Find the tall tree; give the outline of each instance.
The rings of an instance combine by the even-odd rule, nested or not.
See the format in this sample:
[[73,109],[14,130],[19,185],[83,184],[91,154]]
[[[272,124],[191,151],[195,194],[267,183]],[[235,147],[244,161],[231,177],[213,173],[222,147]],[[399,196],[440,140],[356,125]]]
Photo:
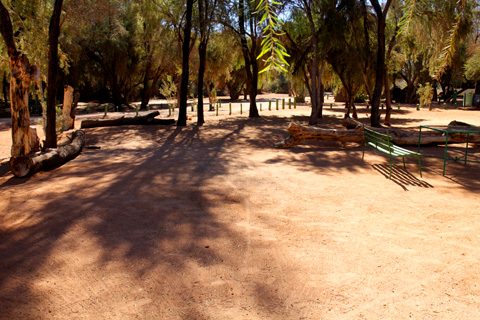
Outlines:
[[47,115],[45,148],[57,148],[56,127],[56,104],[57,82],[57,78],[59,66],[58,48],[60,29],[60,20],[63,2],[63,0],[55,0],[54,8],[49,25],[49,49],[48,70],[47,93]]
[[[252,10],[249,10],[252,3],[248,2],[246,5],[244,0],[239,0],[238,5],[238,22],[239,28],[238,33],[240,38],[240,42],[245,63],[245,69],[247,80],[246,84],[248,93],[250,100],[249,117],[259,117],[258,110],[256,104],[256,97],[258,93],[258,81],[259,71],[258,62],[256,58],[258,54],[258,36],[256,27],[257,25]],[[250,48],[248,44],[246,26],[247,22],[250,30]]]
[[180,95],[179,114],[177,122],[177,126],[186,126],[187,118],[187,108],[188,92],[189,70],[190,41],[191,36],[192,24],[193,0],[187,0],[187,4],[185,14],[185,24],[183,41],[182,48],[182,71],[180,91]]
[[198,46],[199,58],[199,65],[197,87],[197,97],[198,101],[197,108],[197,124],[201,126],[204,122],[203,95],[204,79],[207,57],[207,46],[209,41],[212,24],[213,16],[215,13],[217,2],[216,0],[198,0],[199,29],[200,37]]
[[36,135],[33,135],[30,128],[30,116],[28,106],[28,91],[31,81],[36,81],[40,75],[40,71],[37,66],[31,65],[27,56],[17,49],[14,37],[12,22],[8,11],[0,0],[0,30],[6,46],[9,58],[11,72],[10,81],[10,98],[11,106],[12,136],[11,163],[18,160],[34,151],[38,143]]
[[138,30],[138,36],[141,47],[139,60],[141,61],[143,73],[143,85],[141,91],[141,102],[140,109],[145,110],[160,78],[167,69],[166,64],[167,57],[171,56],[166,48],[166,44],[170,45],[168,40],[169,34],[168,26],[164,18],[155,2],[150,0],[137,0],[137,14],[139,23]]
[[383,9],[378,0],[370,0],[371,5],[372,4],[377,21],[377,56],[376,67],[375,86],[372,97],[371,116],[370,120],[373,127],[380,127],[380,102],[383,88],[385,71],[385,36],[386,18],[391,4],[393,0],[386,0]]

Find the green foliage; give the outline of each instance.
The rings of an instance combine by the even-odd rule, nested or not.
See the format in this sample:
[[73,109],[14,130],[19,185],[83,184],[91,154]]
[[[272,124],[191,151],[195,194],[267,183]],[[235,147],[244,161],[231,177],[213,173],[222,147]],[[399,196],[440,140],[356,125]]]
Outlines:
[[417,90],[417,92],[420,98],[419,99],[420,107],[424,106],[425,105],[431,105],[431,103],[433,96],[434,92],[433,91],[434,89],[428,81],[423,87],[420,83]]
[[272,0],[260,0],[256,8],[257,12],[262,13],[262,18],[258,24],[262,26],[264,38],[262,41],[262,50],[256,59],[260,59],[265,56],[269,56],[264,60],[265,64],[265,68],[260,71],[260,73],[273,70],[287,72],[286,66],[290,66],[289,65],[285,58],[290,56],[289,55],[280,38],[283,34],[282,29],[283,23],[281,19],[279,19],[275,10],[276,6],[280,6],[283,4]]
[[168,75],[163,81],[163,84],[161,85],[159,90],[160,94],[164,96],[167,101],[168,105],[174,109],[176,107],[177,101],[177,86],[175,82],[172,78],[172,77]]
[[265,78],[262,85],[262,90],[267,92],[276,93],[281,93],[285,94],[289,93],[289,82],[286,77],[285,74],[277,71],[273,71],[270,76]]
[[465,65],[465,76],[468,80],[472,80],[479,81],[480,79],[480,47],[478,47],[476,51],[469,57]]

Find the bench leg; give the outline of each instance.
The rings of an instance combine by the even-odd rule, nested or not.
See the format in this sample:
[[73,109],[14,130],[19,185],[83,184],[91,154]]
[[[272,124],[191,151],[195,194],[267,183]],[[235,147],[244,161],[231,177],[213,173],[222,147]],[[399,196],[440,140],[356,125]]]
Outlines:
[[389,178],[391,181],[392,172],[393,160],[394,159],[390,158],[390,173]]
[[420,175],[423,179],[422,173],[421,164],[421,158],[420,157],[416,157],[418,158],[418,162],[419,166]]
[[406,168],[405,161],[405,157],[402,157],[404,168],[405,170]]

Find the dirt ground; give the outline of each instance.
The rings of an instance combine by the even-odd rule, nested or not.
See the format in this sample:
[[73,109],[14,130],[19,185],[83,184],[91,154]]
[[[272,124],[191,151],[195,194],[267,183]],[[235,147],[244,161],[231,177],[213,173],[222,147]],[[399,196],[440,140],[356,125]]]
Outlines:
[[[85,149],[77,158],[61,167],[23,179],[14,179],[5,163],[0,168],[0,319],[479,319],[480,310],[480,164],[450,163],[442,176],[443,160],[432,158],[422,159],[423,179],[419,174],[416,159],[407,159],[407,170],[397,159],[392,180],[388,180],[388,159],[368,150],[362,163],[362,145],[329,142],[304,144],[283,151],[272,146],[287,136],[286,126],[293,120],[306,123],[310,109],[304,106],[268,111],[264,95],[262,117],[252,120],[237,111],[231,116],[207,111],[206,124],[199,128],[191,121],[187,127],[165,126],[133,126],[86,129],[87,146],[96,146],[100,149]],[[417,129],[421,124],[445,125],[454,120],[480,125],[480,111],[461,111],[436,105],[433,111],[416,111],[414,105],[394,109],[393,127]],[[320,126],[340,126],[343,110],[342,104],[326,105]],[[11,140],[8,119],[0,122],[0,159],[8,159]],[[422,148],[422,153],[442,155],[443,147]],[[470,146],[470,156],[480,160],[480,146]],[[461,154],[464,145],[451,145],[451,154]],[[366,110],[359,106],[360,120],[368,122]]]

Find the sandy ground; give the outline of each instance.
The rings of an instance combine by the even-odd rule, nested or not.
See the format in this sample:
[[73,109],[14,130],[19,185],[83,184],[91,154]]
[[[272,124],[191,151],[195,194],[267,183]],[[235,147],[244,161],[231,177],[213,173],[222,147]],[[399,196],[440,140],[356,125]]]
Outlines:
[[[442,176],[443,161],[432,158],[422,159],[423,179],[419,174],[415,159],[407,159],[407,171],[397,161],[392,180],[388,179],[388,159],[369,150],[362,163],[362,146],[355,144],[311,143],[284,150],[274,149],[273,144],[287,137],[286,127],[291,119],[305,123],[309,112],[307,107],[268,111],[263,104],[262,118],[252,120],[237,111],[232,115],[208,113],[204,127],[141,126],[86,129],[87,144],[101,149],[86,149],[74,160],[57,169],[38,173],[28,179],[15,179],[2,164],[0,178],[0,319],[480,319],[480,164],[451,163]],[[444,125],[455,119],[480,126],[480,112],[438,108],[418,111],[411,105],[394,110],[393,127],[418,129],[419,124]],[[339,103],[325,108],[322,126],[340,126],[343,109]],[[8,121],[0,121],[0,159],[9,157],[10,137]],[[442,147],[424,148],[423,153],[442,154]],[[480,147],[469,149],[472,157],[480,158]],[[451,153],[461,153],[463,145],[451,147]],[[365,110],[359,108],[361,121],[367,121]]]

